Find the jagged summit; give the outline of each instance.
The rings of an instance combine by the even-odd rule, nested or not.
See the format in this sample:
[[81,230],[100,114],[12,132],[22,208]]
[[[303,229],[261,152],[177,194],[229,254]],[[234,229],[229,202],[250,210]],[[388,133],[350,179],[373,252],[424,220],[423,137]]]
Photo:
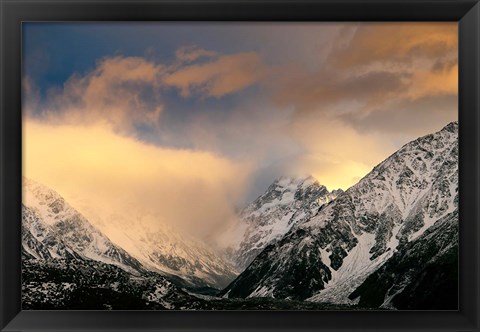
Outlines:
[[295,224],[317,213],[321,206],[333,200],[341,191],[330,192],[311,175],[294,177],[282,176],[273,181],[266,191],[240,212],[240,223],[228,232],[238,239],[236,245],[232,248],[230,258],[239,270],[243,270],[255,257],[262,250],[269,244],[281,238]]
[[[429,142],[436,141],[434,142],[438,147],[442,145],[442,140],[451,141],[453,140],[454,142],[458,141],[458,131],[459,126],[458,121],[454,121],[449,123],[435,133],[428,134],[420,137],[405,144],[398,150],[388,157],[383,161],[373,168],[372,172],[382,168],[384,164],[390,161],[403,152],[412,150],[429,143]],[[364,177],[365,179],[368,175]]]
[[[284,175],[279,177],[275,179],[266,191],[267,192],[271,190],[271,187],[284,188],[290,190],[294,188],[298,189],[299,188],[305,188],[309,187],[313,185],[323,188],[328,191],[328,189],[325,185],[321,184],[319,180],[312,175],[308,174],[304,174],[300,175],[294,175],[290,176]],[[340,193],[344,190],[340,189],[334,189],[330,192],[336,192]]]
[[452,121],[443,128],[442,129],[441,131],[448,131],[452,133],[458,133],[458,128],[459,126],[458,121]]
[[272,185],[285,186],[308,186],[318,182],[318,180],[311,175],[303,175],[285,176],[285,175],[279,177],[273,181]]

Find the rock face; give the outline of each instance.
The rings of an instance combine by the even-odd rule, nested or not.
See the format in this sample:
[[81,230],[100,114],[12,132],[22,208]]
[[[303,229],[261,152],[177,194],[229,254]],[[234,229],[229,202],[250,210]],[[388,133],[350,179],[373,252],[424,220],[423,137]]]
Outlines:
[[296,224],[308,219],[317,213],[321,206],[329,202],[343,191],[339,190],[330,192],[313,177],[282,177],[274,181],[263,194],[241,211],[240,216],[240,223],[228,231],[232,240],[239,239],[230,250],[230,258],[239,271],[243,271],[266,246],[280,239]]
[[[350,296],[365,280],[374,271],[396,257],[407,248],[423,241],[422,235],[433,226],[446,218],[450,220],[453,228],[458,226],[458,218],[454,217],[458,206],[458,123],[453,122],[436,133],[424,136],[407,144],[376,167],[355,185],[329,203],[323,205],[312,215],[294,224],[281,239],[271,242],[233,282],[220,293],[225,297],[234,298],[261,297],[343,303],[351,303],[359,298],[365,304],[368,294],[360,291]],[[401,306],[399,294],[392,305]],[[455,237],[450,237],[451,245],[456,248]],[[423,266],[411,267],[418,270]],[[383,305],[377,300],[374,304]]]

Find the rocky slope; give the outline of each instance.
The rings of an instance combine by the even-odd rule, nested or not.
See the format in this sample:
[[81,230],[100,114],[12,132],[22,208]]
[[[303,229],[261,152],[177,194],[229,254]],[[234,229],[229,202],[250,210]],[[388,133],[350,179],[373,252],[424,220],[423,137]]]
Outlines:
[[313,177],[282,177],[275,180],[264,193],[239,213],[239,222],[226,232],[232,243],[228,256],[239,271],[243,271],[260,252],[268,245],[280,239],[296,224],[308,219],[317,213],[321,206],[336,198],[343,191],[337,190],[330,192]]
[[116,266],[89,259],[75,258],[61,258],[46,260],[33,259],[26,254],[23,258],[22,281],[22,310],[50,310],[54,309],[67,310],[133,310],[202,309],[209,308],[208,303],[185,292],[157,273],[145,272],[140,275],[134,275]]
[[358,300],[358,304],[363,307],[378,308],[392,308],[414,310],[433,310],[456,309],[458,305],[458,209],[441,219],[416,239],[403,246],[383,265],[368,277],[348,298]]
[[225,297],[234,298],[263,297],[343,303],[352,303],[356,299],[348,296],[374,271],[388,261],[396,251],[400,251],[424,234],[432,225],[455,212],[458,207],[458,123],[451,123],[438,132],[422,137],[407,144],[376,167],[355,185],[329,203],[322,206],[314,216],[297,223],[279,240],[271,243],[258,255],[243,273],[220,293]]
[[158,216],[139,211],[132,207],[129,215],[112,213],[104,216],[87,206],[85,208],[88,219],[115,243],[117,243],[149,270],[161,273],[185,287],[192,289],[211,288],[220,289],[224,287],[238,275],[236,269],[227,262],[218,254],[199,241],[179,232],[167,224],[158,222]]

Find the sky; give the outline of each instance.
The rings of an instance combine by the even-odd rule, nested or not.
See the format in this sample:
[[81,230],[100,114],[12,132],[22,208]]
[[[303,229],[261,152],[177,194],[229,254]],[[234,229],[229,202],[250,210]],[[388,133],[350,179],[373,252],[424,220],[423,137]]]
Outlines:
[[23,23],[23,101],[24,175],[52,187],[68,199],[86,198],[107,210],[122,210],[133,206],[202,236],[235,220],[235,211],[263,192],[276,177],[313,175],[330,190],[349,187],[408,141],[440,129],[449,122],[457,120],[458,54],[457,23],[162,23]]

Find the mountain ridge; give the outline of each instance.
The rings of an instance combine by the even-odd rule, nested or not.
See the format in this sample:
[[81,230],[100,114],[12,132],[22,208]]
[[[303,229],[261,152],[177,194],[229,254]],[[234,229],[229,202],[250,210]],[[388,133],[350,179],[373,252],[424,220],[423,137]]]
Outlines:
[[436,133],[423,136],[406,144],[378,165],[356,184],[318,211],[316,215],[292,227],[281,240],[266,247],[248,267],[226,288],[219,294],[225,297],[242,298],[263,296],[279,298],[315,301],[330,301],[336,303],[355,303],[348,297],[373,271],[390,259],[396,249],[419,237],[438,220],[458,208],[458,123],[453,121]]

